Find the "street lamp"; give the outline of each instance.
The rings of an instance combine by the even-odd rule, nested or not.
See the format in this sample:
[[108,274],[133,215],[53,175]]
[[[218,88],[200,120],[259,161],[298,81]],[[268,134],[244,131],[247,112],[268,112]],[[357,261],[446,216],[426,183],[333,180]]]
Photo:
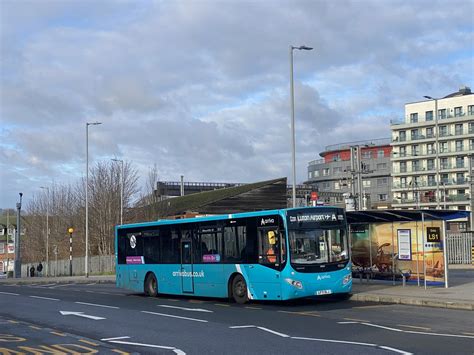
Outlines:
[[440,200],[439,196],[440,192],[439,183],[440,183],[439,164],[439,146],[438,139],[439,135],[438,124],[438,99],[430,96],[422,96],[427,99],[432,100],[435,102],[435,128],[436,132],[435,137],[435,143],[436,145],[435,154],[436,165],[435,163],[436,171],[436,195],[437,209],[440,209]]
[[89,277],[88,270],[88,177],[89,173],[88,160],[89,156],[88,151],[88,133],[89,125],[99,125],[103,123],[99,122],[93,122],[91,123],[87,122],[86,125],[86,184],[85,195],[86,199],[85,204],[85,225],[86,223],[85,233],[85,277]]
[[120,215],[120,223],[122,226],[123,222],[123,201],[124,183],[124,161],[119,159],[114,159],[110,159],[115,162],[119,162],[121,165],[121,183],[120,198],[120,206],[121,210]]
[[17,212],[17,226],[15,242],[15,255],[14,270],[14,274],[15,278],[21,278],[21,245],[20,241],[21,229],[21,215],[22,199],[23,193],[19,193],[20,198],[18,203],[16,204]]
[[49,276],[49,208],[50,192],[49,187],[40,186],[41,189],[45,189],[47,192],[47,202],[46,221],[46,266],[45,270],[46,276]]
[[294,99],[294,90],[293,67],[293,50],[297,49],[298,50],[312,50],[313,48],[305,46],[301,46],[297,47],[291,45],[289,46],[290,62],[290,90],[291,96],[290,94],[291,108],[291,131],[292,141],[291,139],[292,145],[292,178],[293,182],[292,189],[292,204],[293,208],[296,207],[296,170],[295,136]]

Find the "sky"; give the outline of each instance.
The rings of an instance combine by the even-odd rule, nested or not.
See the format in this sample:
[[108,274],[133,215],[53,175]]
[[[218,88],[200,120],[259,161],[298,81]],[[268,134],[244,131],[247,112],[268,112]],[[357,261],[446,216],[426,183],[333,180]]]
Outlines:
[[150,169],[156,164],[160,181],[178,181],[183,174],[185,181],[249,183],[283,177],[291,183],[290,45],[314,47],[312,51],[294,51],[294,81],[297,184],[306,180],[308,162],[320,158],[319,153],[331,144],[390,137],[390,121],[403,119],[405,103],[423,100],[424,95],[442,97],[454,92],[464,84],[474,89],[474,0],[404,0],[220,1],[0,0],[0,208],[14,208],[20,191],[24,202],[41,192],[40,186],[55,184],[75,184],[86,173],[86,123],[99,121],[103,125],[89,126],[89,166],[117,157],[131,163],[140,176],[140,184],[144,185]]

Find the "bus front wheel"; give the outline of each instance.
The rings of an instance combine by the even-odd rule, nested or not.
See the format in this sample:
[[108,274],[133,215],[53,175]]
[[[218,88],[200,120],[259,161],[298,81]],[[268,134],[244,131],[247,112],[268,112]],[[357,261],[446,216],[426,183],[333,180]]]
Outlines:
[[248,294],[247,285],[242,275],[238,275],[236,276],[235,276],[232,282],[232,295],[235,302],[240,304],[244,304],[249,301],[248,300]]
[[147,275],[145,282],[145,294],[148,296],[152,297],[156,297],[158,293],[158,287],[156,277],[153,273],[151,273]]

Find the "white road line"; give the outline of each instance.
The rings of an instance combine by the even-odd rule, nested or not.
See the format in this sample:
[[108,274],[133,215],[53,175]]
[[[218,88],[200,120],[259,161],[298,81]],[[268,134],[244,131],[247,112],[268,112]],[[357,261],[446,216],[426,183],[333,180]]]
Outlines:
[[55,286],[49,287],[51,289],[61,287],[71,286],[75,286],[76,284],[74,283],[70,283],[72,284],[60,284]]
[[336,322],[339,324],[356,324],[359,322],[351,321],[347,321],[343,322]]
[[36,296],[30,296],[28,297],[34,298],[47,300],[56,301],[60,301],[59,299],[46,297]]
[[202,312],[213,313],[213,311],[205,309],[199,308],[188,308],[175,306],[167,305],[157,305],[160,307],[170,308],[175,309],[186,310],[184,311]]
[[57,283],[50,283],[52,284],[46,284],[40,286],[42,287],[48,287],[57,285]]
[[467,338],[474,339],[474,336],[465,335],[451,334],[434,333],[415,331],[407,331],[403,330],[403,332],[407,333],[416,334],[426,335],[439,336],[452,337]]
[[257,328],[270,333],[277,335],[281,337],[290,337],[289,335],[282,333],[277,332],[267,328],[258,326]]
[[234,326],[228,327],[232,329],[248,328],[254,328],[257,326],[253,325],[244,325],[242,326]]
[[392,331],[400,332],[404,332],[403,330],[389,327],[379,325],[368,323],[364,323],[366,322],[362,323],[361,324],[369,326],[374,327],[380,328]]
[[97,304],[82,302],[75,302],[76,304],[87,305],[91,306],[100,307],[116,309],[120,309],[120,308],[115,306],[111,306],[105,305]]
[[297,337],[291,337],[291,339],[303,340],[318,341],[322,342],[339,343],[348,344],[365,346],[376,347],[377,345],[378,344],[366,343],[359,342],[345,341],[339,340],[325,339],[317,338]]
[[157,345],[151,344],[145,344],[141,343],[129,342],[117,340],[118,341],[110,341],[111,343],[115,343],[119,344],[128,345],[141,346],[145,347],[158,348],[162,349],[171,350],[177,354],[180,355],[185,355],[187,354],[183,351],[174,347]]
[[19,296],[20,295],[16,293],[4,292],[0,292],[0,294],[11,295],[15,296]]
[[394,348],[386,346],[380,346],[378,347],[386,350],[388,350],[393,351],[401,354],[408,355],[412,355],[412,353],[401,350]]
[[101,339],[101,341],[109,341],[113,340],[128,339],[131,337],[127,336],[123,336],[121,337],[105,338]]
[[191,318],[178,316],[167,314],[153,312],[145,311],[140,311],[143,313],[151,314],[161,316],[175,318],[186,320],[194,321],[199,322],[207,322],[205,323],[209,322],[206,320]]

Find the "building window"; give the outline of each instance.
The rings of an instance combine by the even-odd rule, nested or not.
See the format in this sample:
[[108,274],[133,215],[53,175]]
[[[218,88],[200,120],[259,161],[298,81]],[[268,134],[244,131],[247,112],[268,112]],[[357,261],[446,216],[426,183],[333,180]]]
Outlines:
[[371,184],[371,180],[362,180],[362,184],[364,188],[370,188]]
[[315,170],[313,173],[313,177],[319,177],[319,170]]
[[443,184],[447,184],[449,180],[449,175],[447,174],[442,174],[440,175],[441,181],[439,181]]
[[336,196],[335,201],[336,203],[340,203],[344,202],[344,197],[342,196]]
[[329,190],[330,188],[330,184],[329,182],[326,182],[322,183],[322,189],[325,190]]
[[447,110],[445,109],[439,109],[438,112],[438,118],[441,119],[446,119],[447,117]]
[[377,163],[376,168],[376,170],[383,170],[387,169],[387,163]]
[[428,159],[427,162],[427,169],[430,170],[434,170],[435,168],[434,163],[434,159]]
[[469,105],[468,108],[468,115],[474,115],[474,105]]
[[468,133],[470,134],[474,133],[474,122],[469,122],[468,129]]
[[456,157],[456,168],[464,168],[464,157]]
[[399,148],[399,156],[402,157],[406,157],[406,146],[403,146]]
[[323,171],[323,176],[329,176],[330,172],[330,169],[328,168],[324,168]]
[[371,159],[372,156],[371,151],[363,151],[362,154],[362,159]]
[[401,142],[406,141],[406,131],[400,131],[399,134],[399,139]]
[[411,139],[414,140],[419,139],[419,130],[417,129],[413,129],[415,130],[411,130]]
[[378,178],[377,181],[377,187],[379,187],[386,186],[388,183],[388,178]]
[[427,154],[434,154],[435,152],[434,148],[434,144],[432,143],[430,143],[426,145],[426,150]]
[[439,129],[439,136],[442,137],[447,136],[448,134],[448,130],[447,126],[440,126]]
[[446,142],[440,142],[439,145],[440,145],[439,150],[440,153],[444,153],[448,152],[448,143]]
[[463,150],[463,141],[461,140],[459,140],[455,142],[456,144],[456,152],[464,151]]
[[428,186],[435,186],[436,184],[435,175],[428,175]]
[[433,138],[434,136],[433,131],[433,127],[430,127],[426,128],[426,137],[429,138]]
[[334,167],[333,170],[333,174],[336,175],[341,175],[342,173],[342,167]]
[[419,145],[412,145],[412,156],[416,156],[420,155],[420,149]]
[[428,121],[432,121],[433,119],[433,111],[426,111],[425,114],[425,120]]
[[458,135],[462,135],[463,133],[463,124],[456,124],[455,127],[455,134]]
[[335,182],[334,184],[334,188],[335,190],[339,190],[341,189],[341,185],[340,182]]
[[416,160],[414,161],[412,161],[412,171],[415,172],[420,171],[421,169],[420,161]]
[[462,112],[462,107],[455,107],[454,110],[454,115],[455,117],[459,117],[463,115]]
[[338,153],[334,155],[332,160],[335,161],[340,161],[341,159],[341,157],[339,153]]
[[400,162],[400,172],[402,173],[406,173],[407,171],[407,169],[406,162]]
[[385,155],[384,150],[378,150],[377,153],[377,158],[383,158]]
[[469,150],[474,150],[474,139],[470,139],[469,148]]
[[5,245],[4,243],[0,243],[0,254],[4,254],[5,252]]
[[411,113],[410,116],[410,123],[417,123],[418,121],[418,113]]
[[449,168],[448,159],[449,158],[441,158],[440,161],[440,168],[443,169],[447,169]]
[[378,200],[381,201],[387,201],[388,197],[388,195],[386,194],[378,194]]

